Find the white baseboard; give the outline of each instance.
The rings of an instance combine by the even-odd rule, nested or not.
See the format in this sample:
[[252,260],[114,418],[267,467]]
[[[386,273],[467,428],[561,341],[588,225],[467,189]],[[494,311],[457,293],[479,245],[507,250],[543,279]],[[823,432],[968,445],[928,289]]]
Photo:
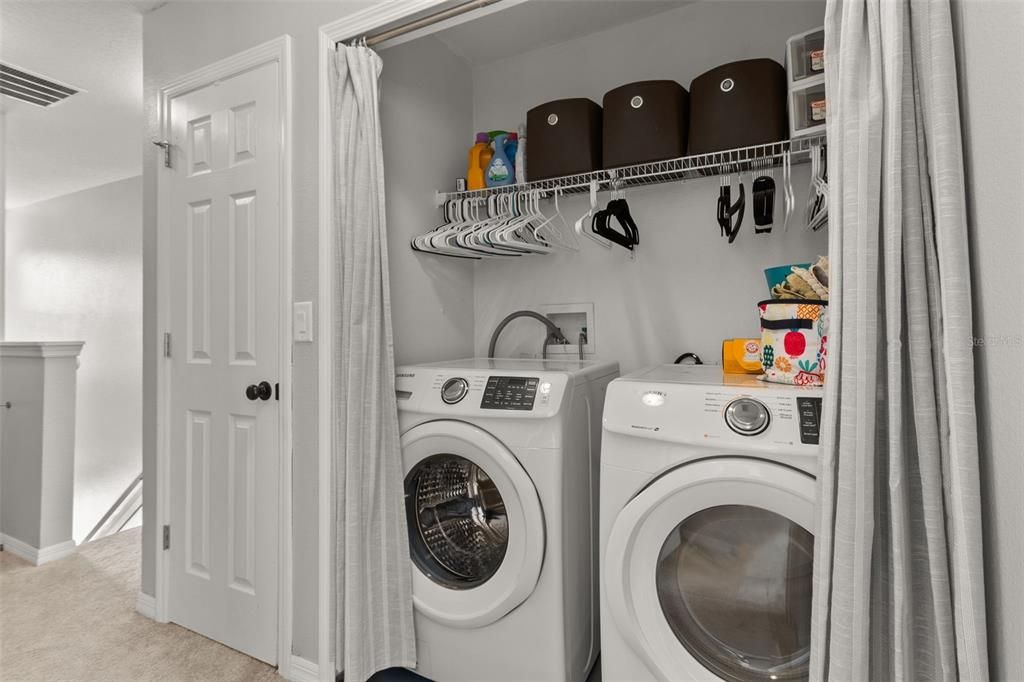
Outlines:
[[320,682],[319,669],[318,664],[293,654],[290,659],[288,669],[283,671],[279,669],[279,673],[284,677],[292,682]]
[[67,541],[39,549],[38,552],[36,565],[40,565],[66,557],[76,552],[76,544],[72,539]]
[[76,545],[73,540],[69,540],[42,548],[36,548],[12,536],[0,535],[0,542],[5,550],[37,566],[61,559],[70,555],[76,551]]
[[136,611],[142,615],[153,620],[156,620],[156,602],[155,597],[141,592],[137,594]]

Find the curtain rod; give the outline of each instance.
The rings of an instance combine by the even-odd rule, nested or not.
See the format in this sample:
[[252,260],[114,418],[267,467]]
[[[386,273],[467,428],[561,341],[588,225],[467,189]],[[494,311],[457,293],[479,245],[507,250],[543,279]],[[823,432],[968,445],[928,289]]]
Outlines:
[[[441,22],[475,10],[483,8],[501,1],[502,0],[471,0],[455,6],[442,10],[372,36],[362,38],[367,46],[372,46]],[[343,44],[346,41],[338,41]]]

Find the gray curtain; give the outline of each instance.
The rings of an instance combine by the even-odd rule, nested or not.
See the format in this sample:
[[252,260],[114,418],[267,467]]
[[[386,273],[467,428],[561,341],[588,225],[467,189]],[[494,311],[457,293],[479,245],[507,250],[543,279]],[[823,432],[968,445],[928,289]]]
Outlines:
[[349,682],[361,682],[377,671],[391,666],[414,667],[416,662],[410,561],[404,507],[403,474],[394,383],[394,365],[386,234],[384,177],[379,112],[379,77],[382,65],[380,57],[369,48],[338,46],[333,94],[335,203],[334,212],[335,299],[333,341],[334,374],[333,378],[335,541],[335,660]]
[[987,666],[978,457],[971,344],[972,320],[962,153],[952,27],[948,0],[828,0],[826,14],[830,252],[832,271],[830,365],[826,386],[820,520],[816,539],[811,671],[816,680],[987,680]]

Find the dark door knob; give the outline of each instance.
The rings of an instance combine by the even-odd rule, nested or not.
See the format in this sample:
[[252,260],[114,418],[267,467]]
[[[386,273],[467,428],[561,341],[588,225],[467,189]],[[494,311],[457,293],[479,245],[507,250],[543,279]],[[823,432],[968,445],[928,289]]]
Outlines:
[[252,401],[260,400],[269,401],[273,394],[273,388],[269,382],[265,381],[262,381],[258,384],[249,385],[245,390],[245,394],[248,399]]

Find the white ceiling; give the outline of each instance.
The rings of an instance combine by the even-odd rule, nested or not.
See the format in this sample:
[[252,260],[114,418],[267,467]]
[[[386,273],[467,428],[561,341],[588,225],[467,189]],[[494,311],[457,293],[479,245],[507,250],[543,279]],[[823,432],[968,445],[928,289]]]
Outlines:
[[434,34],[454,52],[472,63],[483,64],[587,35],[621,24],[634,21],[688,4],[695,0],[531,0]]
[[83,90],[65,101],[45,109],[0,96],[0,106],[6,113],[5,147],[6,157],[6,208],[13,208],[137,175],[142,171],[142,138],[144,130],[142,52],[142,10],[151,9],[155,2],[136,3],[101,0],[62,2],[41,2],[33,0],[3,0],[0,4],[0,60]]

